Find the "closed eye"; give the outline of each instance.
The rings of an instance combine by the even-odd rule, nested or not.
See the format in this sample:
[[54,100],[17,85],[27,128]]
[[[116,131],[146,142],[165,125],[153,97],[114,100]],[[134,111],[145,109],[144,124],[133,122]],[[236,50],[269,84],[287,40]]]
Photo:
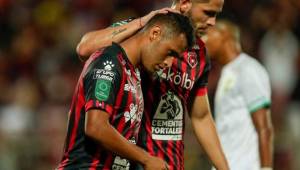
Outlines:
[[168,56],[173,56],[171,57],[179,58],[180,57],[179,53],[173,50],[171,50],[168,52]]
[[217,13],[218,12],[207,10],[203,12],[205,13],[205,14],[210,17],[216,17]]

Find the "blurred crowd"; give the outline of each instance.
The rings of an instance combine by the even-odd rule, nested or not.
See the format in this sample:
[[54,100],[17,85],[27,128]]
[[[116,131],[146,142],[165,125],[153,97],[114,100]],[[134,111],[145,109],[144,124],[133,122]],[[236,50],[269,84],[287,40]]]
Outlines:
[[[85,32],[109,26],[113,22],[131,17],[143,16],[152,10],[170,6],[172,0],[17,0],[0,0],[0,94],[0,145],[0,170],[39,170],[54,169],[61,158],[67,124],[67,116],[72,96],[82,65],[76,54],[76,45]],[[244,51],[261,61],[270,74],[273,92],[272,114],[275,131],[275,146],[274,153],[275,170],[293,170],[300,169],[300,75],[300,0],[225,0],[224,12],[218,17],[229,19],[239,24],[242,32],[242,42]],[[207,166],[199,161],[204,154],[191,148],[191,145],[186,145],[186,170],[197,169]],[[213,68],[210,75],[209,90],[212,108],[215,88],[219,75],[220,67],[213,63]],[[186,143],[196,145],[191,129],[187,126]]]

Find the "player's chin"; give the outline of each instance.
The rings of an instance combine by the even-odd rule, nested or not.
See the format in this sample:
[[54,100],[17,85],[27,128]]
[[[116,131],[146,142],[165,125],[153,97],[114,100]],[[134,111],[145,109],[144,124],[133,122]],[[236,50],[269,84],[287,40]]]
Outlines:
[[153,73],[157,71],[157,69],[155,65],[150,67],[145,67],[145,71],[149,73]]
[[200,28],[202,29],[197,29],[196,34],[198,37],[201,37],[205,35],[207,31],[207,29],[205,28]]
[[163,70],[167,68],[167,66],[162,66],[161,64],[157,64],[156,66],[155,64],[155,71],[158,71]]

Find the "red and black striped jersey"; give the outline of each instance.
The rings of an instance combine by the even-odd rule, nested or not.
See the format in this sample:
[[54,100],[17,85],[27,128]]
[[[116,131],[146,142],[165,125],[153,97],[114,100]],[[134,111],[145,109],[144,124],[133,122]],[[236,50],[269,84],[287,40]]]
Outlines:
[[145,112],[143,116],[139,136],[138,145],[144,148],[152,155],[158,156],[168,162],[171,170],[180,170],[184,169],[184,150],[183,138],[184,134],[184,115],[188,110],[195,96],[201,96],[207,94],[207,84],[210,67],[209,59],[206,55],[204,43],[199,39],[197,39],[197,44],[190,50],[183,53],[181,58],[175,58],[171,67],[156,73],[156,76],[150,76],[142,72],[142,86],[145,102]]
[[85,135],[84,126],[85,128],[85,116],[87,111],[91,109],[99,109],[105,111],[109,116],[109,122],[115,129],[127,139],[133,143],[137,142],[139,128],[141,123],[141,119],[144,107],[142,91],[140,83],[140,75],[138,70],[129,61],[124,50],[117,44],[113,43],[112,45],[104,49],[93,54],[86,63],[80,76],[73,98],[69,115],[67,136],[66,138],[63,157],[57,169],[62,170],[87,169],[91,170],[96,169],[106,170],[111,169],[129,169],[130,165],[129,161],[120,157],[105,149],[95,141]]

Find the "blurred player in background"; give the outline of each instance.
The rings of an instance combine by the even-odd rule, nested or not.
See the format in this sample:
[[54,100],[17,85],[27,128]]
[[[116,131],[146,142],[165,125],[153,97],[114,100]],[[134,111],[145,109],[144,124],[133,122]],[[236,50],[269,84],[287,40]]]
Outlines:
[[[199,37],[203,35],[209,27],[214,27],[216,16],[222,10],[223,4],[223,0],[177,0],[173,2],[172,8],[189,17],[193,24],[197,33],[197,38],[196,43],[192,49],[181,54],[183,59],[174,58],[171,68],[163,69],[153,75],[142,71],[142,86],[145,99],[145,113],[142,122],[138,145],[141,146],[152,155],[158,156],[168,162],[171,170],[177,169],[180,170],[184,169],[184,146],[183,142],[184,128],[184,113],[189,113],[192,121],[192,124],[199,142],[202,146],[215,167],[223,170],[228,169],[227,163],[219,141],[213,120],[211,114],[207,94],[207,80],[210,67],[209,60],[206,56],[204,44]],[[133,20],[130,22],[120,22],[113,25],[116,27],[111,27],[104,29],[90,32],[84,35],[76,50],[83,60],[87,58],[96,50],[105,46],[109,45],[113,42],[122,42],[134,34],[137,30],[141,29],[148,20],[156,13],[164,13],[173,9],[166,8],[165,9],[154,11],[144,17]]]
[[86,63],[79,79],[69,115],[68,129],[63,158],[58,167],[59,170],[68,169],[72,170],[77,169],[102,169],[129,170],[130,166],[129,160],[142,164],[144,169],[149,170],[153,170],[168,169],[168,165],[162,159],[152,156],[144,150],[136,146],[141,119],[144,109],[144,105],[142,91],[140,83],[140,74],[137,68],[138,65],[143,65],[144,69],[150,72],[158,71],[168,65],[169,57],[179,56],[185,50],[187,46],[192,47],[193,43],[193,29],[188,18],[177,13],[169,13],[167,14],[157,14],[136,34],[119,44],[114,43],[106,48],[94,53]]
[[217,88],[215,100],[215,115],[217,128],[226,157],[229,161],[230,169],[235,170],[272,170],[273,144],[273,130],[271,120],[270,108],[271,102],[271,89],[268,75],[264,67],[256,60],[250,56],[242,52],[240,41],[240,34],[239,29],[233,22],[225,21],[218,21],[215,27],[208,30],[207,35],[203,37],[207,47],[209,57],[210,56],[223,66],[221,76]]

